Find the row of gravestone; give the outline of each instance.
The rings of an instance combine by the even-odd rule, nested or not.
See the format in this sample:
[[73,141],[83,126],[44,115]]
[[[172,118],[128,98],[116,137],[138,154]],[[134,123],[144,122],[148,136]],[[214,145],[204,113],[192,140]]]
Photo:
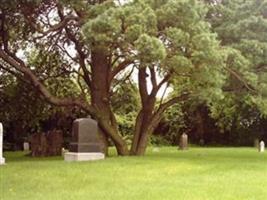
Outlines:
[[[182,150],[187,150],[188,148],[188,135],[184,133],[180,136],[179,145],[179,149]],[[259,140],[256,140],[254,145],[258,150],[260,152],[264,152],[265,150],[265,145],[264,141],[260,141],[259,143]]]
[[[98,132],[98,126],[96,121],[92,119],[88,118],[81,118],[83,119],[78,119],[73,122],[72,135],[72,140],[70,144],[70,152],[65,152],[64,157],[65,161],[78,161],[93,160],[104,159],[105,155],[101,151],[102,147],[100,141],[98,137],[99,133]],[[29,140],[31,144],[31,156],[45,156],[60,155],[62,152],[63,136],[62,132],[57,130],[53,130],[46,133],[37,133],[32,135]],[[0,122],[0,164],[4,164],[5,160],[2,155],[3,143],[3,128]]]
[[[98,137],[98,129],[97,122],[89,118],[81,118],[83,119],[78,119],[74,121],[72,129],[72,139],[69,148],[69,152],[64,155],[66,161],[79,160],[91,160],[100,159],[104,158],[104,154],[101,151],[101,145],[100,141]],[[34,134],[30,137],[31,149],[31,154],[33,157],[38,156],[48,156],[61,155],[62,151],[63,137],[63,133],[57,130],[53,130],[46,133],[38,133]]]
[[[104,159],[104,155],[101,151],[101,145],[100,141],[98,137],[98,129],[97,122],[89,118],[82,118],[74,121],[73,125],[72,136],[72,140],[70,144],[70,152],[65,153],[64,157],[65,161],[78,161],[93,160]],[[32,135],[30,139],[31,143],[32,156],[53,155],[60,155],[63,141],[63,135],[61,131],[54,130],[47,133],[36,134]],[[188,149],[188,137],[185,133],[181,135],[179,147],[182,151]],[[0,164],[4,164],[5,160],[2,155],[3,143],[3,128],[0,122]],[[259,151],[264,152],[265,145],[262,140],[259,144]]]

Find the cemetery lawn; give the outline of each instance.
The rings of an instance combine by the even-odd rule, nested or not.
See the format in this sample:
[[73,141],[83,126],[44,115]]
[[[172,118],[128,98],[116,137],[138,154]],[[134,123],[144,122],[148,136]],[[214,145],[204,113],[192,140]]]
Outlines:
[[157,152],[153,152],[151,147],[145,157],[120,157],[112,156],[102,161],[71,163],[64,162],[62,157],[46,158],[33,158],[27,157],[21,152],[7,152],[4,154],[7,164],[0,167],[0,200],[121,200],[180,200],[262,200],[267,198],[267,152],[263,153],[258,153],[254,148],[192,148],[188,151],[184,152],[179,151],[174,147],[163,147]]

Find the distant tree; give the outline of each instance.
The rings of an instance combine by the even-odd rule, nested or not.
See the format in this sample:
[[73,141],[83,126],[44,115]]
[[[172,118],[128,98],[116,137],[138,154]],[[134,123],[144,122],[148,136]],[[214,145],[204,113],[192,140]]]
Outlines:
[[235,127],[235,124],[242,124],[247,128],[255,122],[252,122],[258,118],[264,118],[267,113],[267,92],[266,88],[267,80],[267,17],[267,1],[263,0],[257,1],[246,1],[236,0],[230,1],[222,0],[215,3],[212,0],[209,5],[209,13],[207,16],[208,21],[211,23],[213,31],[217,33],[222,45],[225,47],[231,48],[231,54],[226,65],[231,72],[227,79],[226,83],[223,88],[226,98],[222,99],[216,106],[211,109],[212,115],[218,119],[218,124],[228,130]]

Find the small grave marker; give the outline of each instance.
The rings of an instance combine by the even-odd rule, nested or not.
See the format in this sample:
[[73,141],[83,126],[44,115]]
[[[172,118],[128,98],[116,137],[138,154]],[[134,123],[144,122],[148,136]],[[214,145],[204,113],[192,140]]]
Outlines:
[[6,164],[5,163],[5,158],[3,156],[3,126],[1,122],[0,123],[0,165]]
[[261,141],[259,145],[259,152],[261,152],[261,153],[265,151],[265,145],[264,141]]
[[30,142],[24,142],[23,145],[23,150],[25,151],[29,151],[30,150],[29,143]]
[[188,135],[185,133],[183,133],[180,138],[179,147],[180,150],[187,150],[188,148]]

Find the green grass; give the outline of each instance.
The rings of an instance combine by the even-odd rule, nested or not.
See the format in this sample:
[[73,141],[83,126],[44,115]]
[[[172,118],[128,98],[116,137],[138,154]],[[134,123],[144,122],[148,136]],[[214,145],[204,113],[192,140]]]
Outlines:
[[261,200],[267,199],[267,153],[258,153],[255,149],[249,148],[192,148],[186,152],[179,151],[175,148],[166,147],[160,148],[160,152],[153,152],[149,150],[146,156],[142,157],[110,157],[102,161],[71,163],[65,163],[61,157],[51,158],[32,158],[26,157],[20,152],[4,154],[8,163],[0,168],[0,200],[6,200],[100,200],[104,199],[111,200],[135,200],[154,199],[163,200],[167,199],[174,200]]

